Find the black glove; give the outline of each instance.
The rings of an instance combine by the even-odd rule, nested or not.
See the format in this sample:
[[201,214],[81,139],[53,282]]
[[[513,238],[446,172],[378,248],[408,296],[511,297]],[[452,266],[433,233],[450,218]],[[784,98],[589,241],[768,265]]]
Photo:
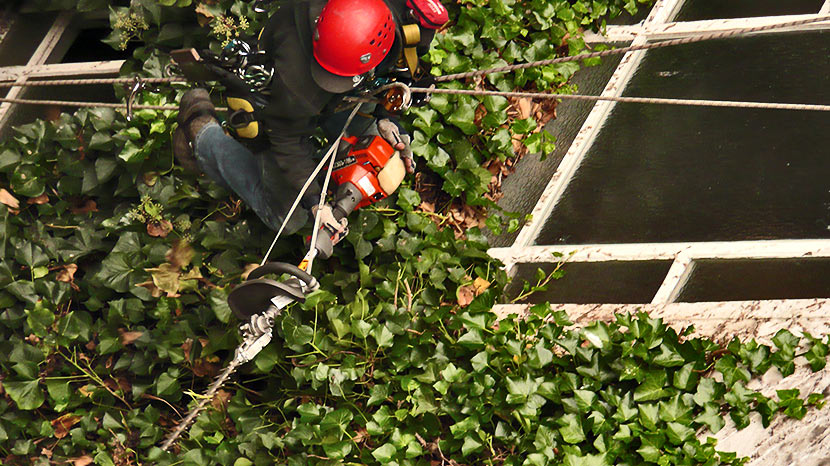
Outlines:
[[410,135],[402,132],[400,126],[391,120],[385,118],[377,121],[378,134],[398,151],[406,169],[407,173],[414,173],[416,164],[413,158],[413,153],[410,145],[411,141]]

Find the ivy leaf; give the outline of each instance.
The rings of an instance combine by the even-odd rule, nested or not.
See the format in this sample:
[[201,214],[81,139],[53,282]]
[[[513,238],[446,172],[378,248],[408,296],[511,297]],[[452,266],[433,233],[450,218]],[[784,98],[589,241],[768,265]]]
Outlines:
[[45,192],[45,185],[43,176],[35,166],[31,164],[23,164],[17,166],[10,178],[10,187],[14,193],[21,196],[34,197],[39,196]]
[[576,414],[568,413],[560,417],[557,421],[560,426],[559,431],[564,441],[571,444],[578,444],[584,441],[586,437],[584,433],[580,418]]
[[375,459],[383,464],[389,464],[392,460],[393,456],[396,454],[397,450],[391,443],[386,443],[381,446],[373,451],[372,455]]
[[644,381],[634,390],[634,401],[638,402],[658,400],[667,396],[669,394],[664,389],[667,379],[666,371],[661,370],[644,371]]
[[101,281],[103,285],[117,292],[123,293],[128,291],[134,285],[140,282],[143,272],[139,269],[140,259],[136,254],[131,254],[120,252],[112,252],[101,262],[101,270],[96,274],[96,278]]
[[475,116],[475,107],[470,103],[464,102],[457,107],[447,118],[447,121],[460,129],[465,135],[471,135],[478,132],[478,127],[474,124]]
[[33,410],[38,408],[45,402],[45,396],[43,392],[39,387],[39,380],[31,380],[29,381],[16,382],[14,381],[4,381],[3,386],[6,392],[19,408],[23,410]]
[[718,432],[725,424],[723,417],[719,411],[718,406],[714,403],[706,403],[704,406],[704,411],[694,419],[695,422],[706,425],[713,434]]
[[414,208],[420,204],[421,200],[420,195],[415,191],[405,187],[401,187],[398,191],[398,198],[397,203],[403,210],[407,212],[411,212]]
[[313,340],[314,334],[313,329],[306,325],[298,325],[296,321],[290,316],[286,316],[282,321],[281,325],[285,336],[286,341],[290,346],[301,347],[309,343]]

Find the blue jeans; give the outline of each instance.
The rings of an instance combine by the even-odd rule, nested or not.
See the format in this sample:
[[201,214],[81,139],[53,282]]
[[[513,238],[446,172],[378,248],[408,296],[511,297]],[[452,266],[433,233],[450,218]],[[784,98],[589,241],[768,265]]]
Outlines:
[[[265,155],[255,155],[245,146],[225,133],[221,126],[215,123],[211,123],[202,128],[195,138],[195,155],[202,170],[214,181],[235,193],[248,205],[267,226],[273,230],[279,230],[295,198],[297,193],[281,175],[281,171],[272,157]],[[309,217],[309,212],[299,205],[285,227],[285,233],[290,234],[300,229]]]
[[[237,140],[227,135],[218,123],[210,123],[201,129],[195,138],[195,155],[202,170],[217,183],[234,192],[246,203],[269,228],[276,231],[280,228],[305,179],[312,170],[308,168],[308,173],[296,166],[306,158],[299,144],[291,149],[299,159],[284,159],[283,164],[294,165],[280,168],[274,148],[255,154]],[[308,209],[319,202],[320,185],[313,183],[287,224],[284,233],[290,234],[302,228],[310,216]],[[321,119],[320,126],[327,138],[333,140],[341,131],[349,112],[338,112]],[[349,126],[348,134],[376,134],[374,118],[357,116]]]

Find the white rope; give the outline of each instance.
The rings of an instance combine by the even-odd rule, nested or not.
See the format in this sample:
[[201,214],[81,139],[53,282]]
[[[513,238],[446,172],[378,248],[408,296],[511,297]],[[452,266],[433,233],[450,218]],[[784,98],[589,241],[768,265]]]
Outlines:
[[[362,104],[357,104],[347,119],[342,130],[325,155],[318,164],[316,168],[308,178],[298,194],[268,250],[262,260],[260,267],[267,262],[268,258],[290,219],[308,188],[320,171],[327,160],[331,157],[331,161],[324,184],[321,195],[320,208],[323,204],[335,157],[334,154],[350,123],[361,107]],[[310,250],[314,248],[315,244],[317,230],[319,229],[319,216],[316,215],[314,229]]]

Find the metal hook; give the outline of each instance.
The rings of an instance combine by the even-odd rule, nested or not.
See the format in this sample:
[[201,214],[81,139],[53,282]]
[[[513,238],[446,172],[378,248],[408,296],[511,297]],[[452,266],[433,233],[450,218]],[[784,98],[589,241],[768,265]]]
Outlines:
[[139,93],[144,87],[144,83],[139,75],[134,77],[134,83],[131,88],[129,96],[127,100],[126,119],[128,122],[132,122],[133,112],[133,106],[136,98]]

